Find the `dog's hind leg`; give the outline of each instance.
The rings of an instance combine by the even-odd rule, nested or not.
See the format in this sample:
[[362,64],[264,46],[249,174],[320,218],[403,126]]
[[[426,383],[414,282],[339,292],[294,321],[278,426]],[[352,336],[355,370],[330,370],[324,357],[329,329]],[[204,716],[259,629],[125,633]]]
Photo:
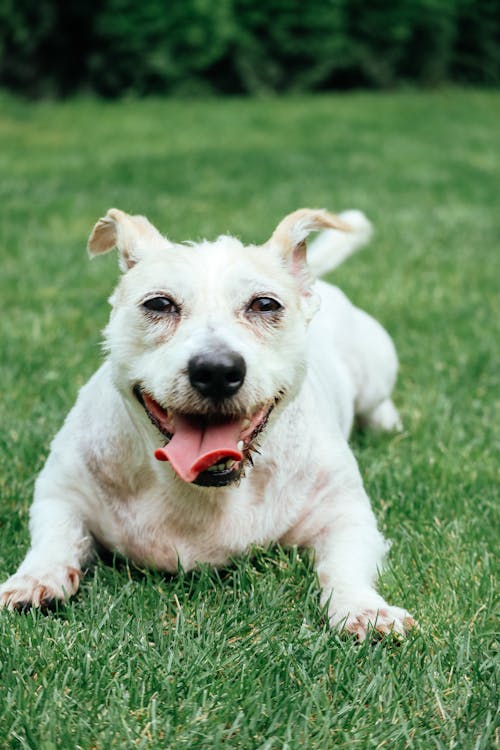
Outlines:
[[356,383],[355,414],[360,424],[381,431],[402,431],[402,421],[391,397],[392,391],[396,380],[398,368],[398,361],[396,351],[392,340],[385,330],[379,323],[362,311],[356,310],[359,327],[364,333],[358,351],[357,364],[353,378]]
[[[340,290],[319,282],[318,287],[321,298],[321,310],[317,319],[313,319],[310,329],[312,335],[311,360],[317,360],[316,368],[321,369],[325,357],[324,342],[332,335],[336,359],[341,361],[350,381],[351,386],[345,398],[353,397],[354,414],[361,424],[388,431],[401,430],[401,420],[391,397],[398,373],[398,360],[394,343],[389,335],[379,322],[362,310],[354,306]],[[338,394],[338,382],[334,383]]]
[[359,414],[359,420],[362,425],[381,431],[393,432],[391,431],[401,432],[403,428],[402,422],[399,413],[391,399],[387,398],[380,403],[372,410],[364,414]]

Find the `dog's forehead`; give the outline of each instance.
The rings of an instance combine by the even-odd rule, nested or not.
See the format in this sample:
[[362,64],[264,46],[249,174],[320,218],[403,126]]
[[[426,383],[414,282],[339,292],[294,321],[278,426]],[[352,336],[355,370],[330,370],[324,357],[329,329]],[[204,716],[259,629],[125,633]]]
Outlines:
[[141,261],[124,276],[122,284],[126,295],[140,296],[151,290],[173,292],[185,299],[194,298],[199,301],[212,295],[224,295],[230,298],[238,298],[254,291],[275,292],[284,296],[294,294],[296,285],[276,255],[266,247],[252,245],[244,246],[238,239],[228,236],[223,236],[212,242],[204,241],[197,243],[173,245],[157,251]]

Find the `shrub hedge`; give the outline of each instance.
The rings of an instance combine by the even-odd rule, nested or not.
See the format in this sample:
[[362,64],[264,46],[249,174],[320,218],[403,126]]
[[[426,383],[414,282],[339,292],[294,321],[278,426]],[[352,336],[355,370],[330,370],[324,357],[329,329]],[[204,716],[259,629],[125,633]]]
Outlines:
[[500,0],[84,0],[0,0],[0,86],[33,96],[66,94],[87,88],[103,95],[198,92],[261,93],[312,90],[358,86],[389,87],[406,83],[432,85],[447,81],[496,86],[500,81]]

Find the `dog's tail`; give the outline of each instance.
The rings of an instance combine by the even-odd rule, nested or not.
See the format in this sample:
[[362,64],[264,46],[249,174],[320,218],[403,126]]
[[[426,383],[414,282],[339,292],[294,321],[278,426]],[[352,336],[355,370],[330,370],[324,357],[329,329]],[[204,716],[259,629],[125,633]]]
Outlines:
[[319,277],[339,266],[345,259],[369,242],[373,233],[373,228],[371,223],[361,211],[355,210],[349,210],[339,214],[340,218],[353,228],[351,232],[344,232],[334,229],[327,229],[323,231],[309,244],[307,253],[309,270],[314,276]]

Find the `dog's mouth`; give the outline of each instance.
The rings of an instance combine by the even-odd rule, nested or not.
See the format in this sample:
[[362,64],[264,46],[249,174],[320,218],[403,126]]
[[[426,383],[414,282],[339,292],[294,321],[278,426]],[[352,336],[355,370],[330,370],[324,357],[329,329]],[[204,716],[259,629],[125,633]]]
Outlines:
[[169,461],[174,471],[183,481],[203,486],[221,487],[236,481],[241,477],[246,462],[251,460],[251,454],[255,447],[255,442],[266,425],[275,402],[259,408],[250,416],[236,415],[229,417],[222,417],[181,413],[164,408],[148,393],[136,385],[133,391],[152,422],[167,440],[163,447],[158,448],[154,453],[156,460]]

